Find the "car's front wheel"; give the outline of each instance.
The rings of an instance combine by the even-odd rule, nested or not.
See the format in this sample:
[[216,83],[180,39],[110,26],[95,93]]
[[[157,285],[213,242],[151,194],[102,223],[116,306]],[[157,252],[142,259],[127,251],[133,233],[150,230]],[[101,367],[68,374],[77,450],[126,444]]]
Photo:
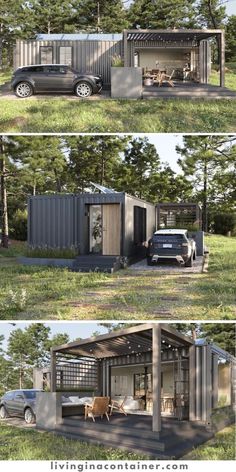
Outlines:
[[93,89],[92,91],[92,86],[87,82],[84,81],[77,84],[75,88],[75,93],[78,97],[83,98],[87,98],[92,95]]
[[17,97],[22,98],[26,98],[30,97],[33,93],[33,89],[31,85],[27,82],[19,82],[15,88],[15,93]]
[[8,416],[7,410],[6,409],[4,405],[3,404],[0,408],[0,418],[3,419],[7,418]]
[[32,408],[28,408],[25,410],[24,417],[25,421],[27,424],[31,424],[35,422],[35,416],[32,410],[30,409]]

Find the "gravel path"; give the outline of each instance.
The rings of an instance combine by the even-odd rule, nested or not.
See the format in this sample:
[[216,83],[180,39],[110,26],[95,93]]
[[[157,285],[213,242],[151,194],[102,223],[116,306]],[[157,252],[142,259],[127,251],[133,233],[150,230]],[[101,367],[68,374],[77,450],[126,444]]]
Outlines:
[[187,267],[176,264],[171,262],[167,263],[157,263],[156,265],[150,266],[147,265],[146,259],[144,259],[136,263],[129,266],[130,271],[131,270],[135,270],[165,272],[170,274],[181,273],[201,273],[202,271],[203,256],[199,256],[194,263],[193,267]]

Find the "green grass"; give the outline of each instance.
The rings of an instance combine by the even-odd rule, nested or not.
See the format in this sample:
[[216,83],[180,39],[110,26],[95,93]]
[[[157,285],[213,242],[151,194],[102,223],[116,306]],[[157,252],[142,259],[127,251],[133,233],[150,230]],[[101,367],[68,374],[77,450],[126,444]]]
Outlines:
[[1,99],[1,105],[0,128],[2,132],[35,132],[39,133],[48,132],[128,132],[165,132],[219,132],[234,132],[236,128],[236,109],[234,100],[206,100],[202,99],[194,100],[173,99],[151,100],[111,100],[77,101],[72,99],[51,97],[46,99],[38,96],[27,100]]
[[235,427],[231,426],[217,433],[213,439],[195,449],[191,452],[183,457],[182,460],[188,459],[191,460],[235,460]]
[[139,460],[147,458],[144,456],[117,449],[107,448],[86,443],[57,436],[52,433],[40,432],[30,429],[26,429],[8,426],[1,422],[0,435],[0,460]]
[[[229,88],[231,90],[236,91],[236,66],[233,62],[231,66],[231,64],[228,64],[229,68],[226,72],[225,77],[225,87]],[[214,70],[213,70],[210,77],[210,83],[213,85],[219,85],[220,81],[219,74],[220,73]]]
[[32,266],[25,266],[18,264],[14,258],[0,257],[0,319],[27,319],[31,320],[44,319],[94,319],[98,320],[111,319],[170,319],[174,320],[183,319],[187,320],[192,319],[206,320],[213,319],[236,319],[235,297],[236,275],[235,271],[236,261],[236,237],[212,236],[206,237],[206,243],[210,250],[210,261],[209,272],[205,274],[197,273],[185,273],[169,274],[165,272],[122,270],[112,275],[100,273],[92,273],[86,274],[71,272],[66,269]]

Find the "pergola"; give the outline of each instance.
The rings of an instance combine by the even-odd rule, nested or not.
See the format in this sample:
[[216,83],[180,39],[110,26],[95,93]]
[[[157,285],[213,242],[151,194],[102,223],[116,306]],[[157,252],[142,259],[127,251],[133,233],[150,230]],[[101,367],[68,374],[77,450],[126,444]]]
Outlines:
[[219,47],[220,65],[220,86],[224,88],[225,82],[225,34],[224,30],[218,29],[166,29],[168,30],[160,29],[156,30],[148,29],[134,29],[132,30],[125,30],[123,35],[124,47],[124,65],[127,67],[132,66],[130,56],[130,45],[140,44],[143,48],[148,47],[155,47],[157,44],[161,47],[181,47],[184,45],[188,45],[194,48],[199,46],[202,41],[211,39],[212,38],[216,38]]
[[[189,384],[189,401],[190,419],[194,414],[195,389],[194,384],[194,343],[192,339],[182,334],[171,328],[169,324],[146,323],[148,324],[139,325],[103,335],[82,340],[55,347],[51,350],[51,391],[56,393],[57,387],[57,380],[56,376],[57,366],[57,355],[64,355],[75,356],[78,358],[95,359],[99,362],[113,359],[126,357],[126,362],[133,363],[141,362],[142,356],[148,355],[152,365],[153,393],[153,407],[152,430],[158,433],[161,431],[161,362],[170,348],[174,356],[174,352],[184,348],[188,351],[190,379]],[[102,385],[101,370],[98,378]]]

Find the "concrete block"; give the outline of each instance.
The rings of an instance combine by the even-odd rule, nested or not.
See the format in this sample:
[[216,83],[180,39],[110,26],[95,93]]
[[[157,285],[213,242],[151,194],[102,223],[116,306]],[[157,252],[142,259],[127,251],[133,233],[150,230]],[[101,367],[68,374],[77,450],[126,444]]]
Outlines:
[[111,67],[111,98],[141,98],[142,94],[142,68],[126,67]]
[[36,396],[36,427],[42,429],[54,429],[55,425],[61,423],[62,419],[62,415],[61,396],[59,393],[53,392],[39,392]]

